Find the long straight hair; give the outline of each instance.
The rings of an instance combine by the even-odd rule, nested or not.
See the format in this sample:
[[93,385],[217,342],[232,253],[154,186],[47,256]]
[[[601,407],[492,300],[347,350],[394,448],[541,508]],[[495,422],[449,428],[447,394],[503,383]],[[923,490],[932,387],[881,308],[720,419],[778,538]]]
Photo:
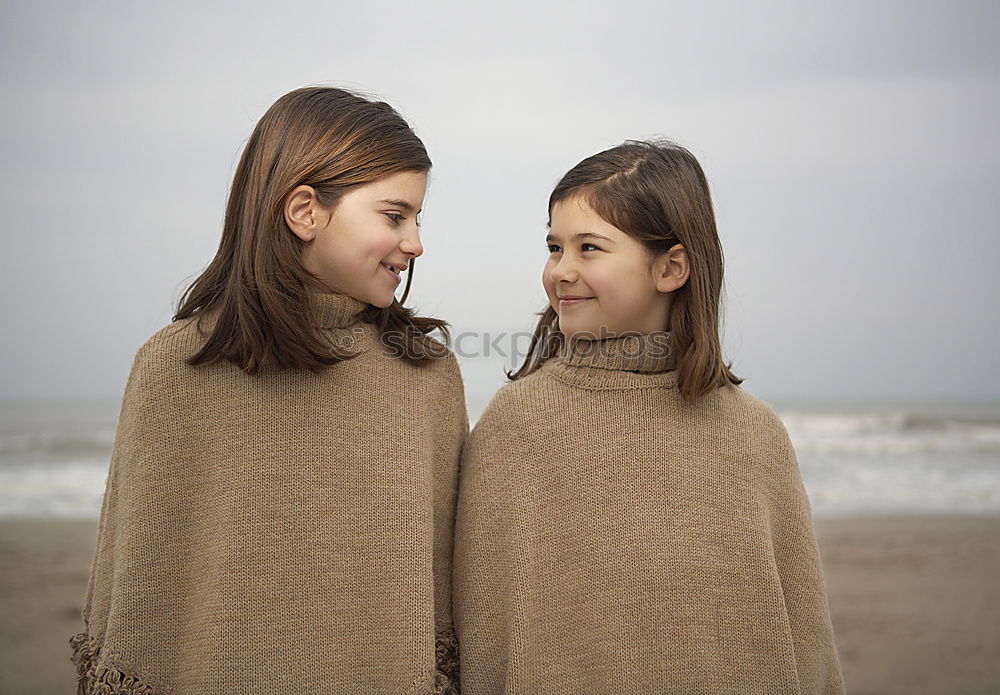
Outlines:
[[[221,242],[213,260],[182,296],[173,321],[218,311],[218,318],[202,349],[187,361],[191,366],[229,360],[250,375],[262,367],[299,368],[315,371],[358,355],[324,340],[310,323],[308,294],[322,289],[320,280],[303,266],[301,259],[305,243],[289,230],[283,215],[284,200],[295,187],[305,184],[314,188],[319,203],[332,207],[351,189],[401,171],[428,172],[432,165],[424,145],[393,107],[334,87],[305,87],[281,96],[260,119],[248,140],[237,167],[228,198]],[[419,316],[403,306],[409,293],[415,265],[411,259],[403,296],[386,308],[370,307],[361,313],[361,319],[378,327],[382,341],[394,355],[416,364],[445,355],[442,344],[425,336],[438,329],[448,341],[448,324],[440,319]]]
[[[549,220],[555,203],[580,195],[602,219],[644,244],[651,257],[665,252],[678,243],[686,249],[691,268],[688,280],[674,292],[669,322],[673,349],[677,353],[678,387],[684,399],[692,403],[721,385],[743,383],[724,362],[719,334],[720,300],[723,277],[723,257],[707,180],[696,158],[686,148],[666,139],[651,141],[630,141],[582,160],[564,175],[548,198]],[[559,328],[558,315],[551,306],[540,312],[525,361],[516,372],[506,374],[512,381],[531,373],[560,351],[566,340]]]

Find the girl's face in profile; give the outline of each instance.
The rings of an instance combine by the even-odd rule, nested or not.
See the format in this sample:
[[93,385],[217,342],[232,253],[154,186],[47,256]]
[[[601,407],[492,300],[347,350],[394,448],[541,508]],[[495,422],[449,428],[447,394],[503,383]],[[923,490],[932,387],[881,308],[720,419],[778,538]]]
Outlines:
[[554,204],[551,214],[550,230],[546,240],[549,252],[542,279],[549,302],[558,315],[560,331],[568,337],[599,339],[628,332],[648,333],[667,330],[672,295],[657,288],[663,270],[642,244],[598,215],[582,196],[573,196]]
[[[390,306],[400,281],[400,273],[408,268],[409,260],[423,254],[416,217],[422,208],[427,184],[427,174],[423,172],[398,172],[351,190],[334,205],[332,212],[321,208],[303,257],[304,267],[318,276],[329,290],[342,293],[381,308]],[[294,190],[289,202],[289,213],[294,220],[296,209]]]

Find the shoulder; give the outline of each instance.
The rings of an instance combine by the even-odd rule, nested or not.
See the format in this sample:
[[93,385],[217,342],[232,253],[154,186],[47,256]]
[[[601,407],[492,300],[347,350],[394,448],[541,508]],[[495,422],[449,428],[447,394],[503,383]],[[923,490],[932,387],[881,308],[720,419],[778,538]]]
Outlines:
[[440,372],[453,375],[461,374],[457,357],[452,349],[444,342],[432,336],[426,335],[422,339],[428,349],[436,353],[440,353],[441,356],[430,360],[429,363],[437,367]]
[[477,421],[474,429],[481,435],[495,430],[519,432],[523,433],[538,423],[541,399],[539,385],[546,377],[537,371],[513,381],[509,381],[500,387],[493,396]]
[[442,394],[441,400],[445,405],[449,405],[454,409],[460,410],[463,415],[466,428],[468,427],[468,418],[466,410],[465,387],[460,365],[456,356],[450,349],[443,348],[447,350],[442,356],[435,358],[424,368],[430,370],[432,377],[432,388]]
[[461,368],[457,357],[450,347],[440,340],[428,335],[419,337],[419,349],[426,355],[430,355],[416,364],[403,358],[394,356],[390,358],[399,364],[410,366],[423,375],[432,382],[452,386],[463,387]]
[[808,516],[810,508],[796,451],[785,424],[771,405],[738,387],[732,387],[732,393],[725,394],[732,423],[739,431],[736,449],[740,451],[747,470],[751,472],[762,495],[769,499],[774,508],[782,508],[787,515],[791,509]]
[[430,406],[432,412],[438,417],[462,422],[464,427],[468,428],[468,417],[466,409],[465,388],[462,372],[457,356],[445,343],[428,336],[422,336],[420,349],[428,356],[418,362],[386,352],[374,327],[369,327],[371,343],[364,348],[369,354],[359,357],[363,364],[372,365],[375,360],[378,371],[384,373],[391,379],[405,385]]
[[134,356],[130,374],[130,380],[136,380],[148,386],[164,383],[172,383],[179,377],[192,369],[186,361],[200,349],[208,335],[204,326],[199,326],[196,317],[176,321],[162,327],[146,338],[138,348]]
[[190,319],[169,324],[157,330],[140,344],[134,355],[122,397],[121,419],[125,420],[133,416],[156,419],[166,417],[164,408],[173,411],[179,388],[186,383],[186,375],[192,368],[185,363],[185,355],[191,329]]
[[749,443],[755,451],[771,451],[778,455],[786,455],[791,448],[790,438],[785,425],[781,418],[770,404],[739,386],[730,384],[719,389],[705,397],[704,407],[715,416],[720,426],[732,436]]
[[545,377],[538,371],[512,381],[508,381],[499,388],[491,400],[484,414],[491,411],[497,414],[521,412],[525,406],[529,406],[538,400],[540,391],[539,387]]
[[772,491],[793,489],[797,491],[801,489],[801,473],[792,441],[784,423],[773,407],[763,400],[738,386],[731,385],[717,390],[714,394],[720,420],[718,429],[724,433],[721,437],[724,441],[718,443],[717,450],[732,452],[765,488]]
[[199,346],[210,333],[206,324],[197,317],[191,317],[175,321],[162,327],[146,338],[137,350],[136,355],[136,360],[154,361],[158,359],[169,359],[190,351],[193,346]]

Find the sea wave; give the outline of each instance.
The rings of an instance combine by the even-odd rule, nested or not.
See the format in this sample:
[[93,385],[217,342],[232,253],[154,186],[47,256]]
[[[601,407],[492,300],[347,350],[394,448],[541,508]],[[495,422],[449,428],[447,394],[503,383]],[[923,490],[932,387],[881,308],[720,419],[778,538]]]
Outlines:
[[[973,417],[935,417],[903,412],[809,412],[792,408],[778,412],[790,433],[814,514],[819,517],[867,513],[1000,513],[1000,422],[983,416],[996,413],[972,409]],[[84,411],[74,410],[59,423],[48,420],[34,424],[35,429],[20,433],[12,423],[0,437],[0,518],[25,517],[70,517],[93,518],[99,515],[115,434],[113,417],[89,425]]]
[[71,460],[58,463],[38,464],[28,467],[0,468],[0,488],[5,492],[0,498],[0,518],[37,517],[57,517],[94,518],[99,515],[108,472],[108,463],[88,460]]
[[952,418],[933,418],[902,413],[808,413],[786,412],[780,414],[799,455],[833,455],[866,457],[887,456],[973,454],[1000,455],[1000,422],[988,421],[965,421]]
[[53,454],[68,457],[79,455],[109,453],[114,443],[115,430],[100,430],[92,432],[57,432],[50,431],[26,433],[0,434],[0,455],[25,454]]

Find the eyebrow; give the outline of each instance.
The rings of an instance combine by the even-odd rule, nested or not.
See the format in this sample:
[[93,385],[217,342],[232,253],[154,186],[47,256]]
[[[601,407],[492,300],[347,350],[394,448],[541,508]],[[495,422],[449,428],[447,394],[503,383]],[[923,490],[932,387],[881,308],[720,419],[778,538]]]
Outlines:
[[[591,232],[581,232],[573,235],[572,239],[575,240],[591,238],[604,240],[611,243],[615,243],[611,238]],[[550,233],[546,235],[545,239],[546,243],[557,241],[559,240]]]
[[[397,199],[384,199],[377,202],[402,208],[405,212],[413,212],[414,206],[405,200]],[[417,211],[418,215],[422,210],[422,209]]]

